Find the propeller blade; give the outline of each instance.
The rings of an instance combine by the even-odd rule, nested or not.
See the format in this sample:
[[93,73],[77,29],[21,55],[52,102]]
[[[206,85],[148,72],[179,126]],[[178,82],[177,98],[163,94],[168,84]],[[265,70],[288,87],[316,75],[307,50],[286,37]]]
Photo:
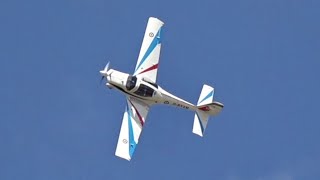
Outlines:
[[105,80],[105,75],[108,71],[109,70],[109,66],[110,62],[108,62],[103,70],[100,71],[100,73],[102,76],[100,80],[100,85],[102,82],[104,78]]
[[104,76],[102,76],[100,80],[100,83],[101,85],[104,78]]
[[105,67],[104,70],[106,73],[109,69],[109,66],[110,62],[108,62]]

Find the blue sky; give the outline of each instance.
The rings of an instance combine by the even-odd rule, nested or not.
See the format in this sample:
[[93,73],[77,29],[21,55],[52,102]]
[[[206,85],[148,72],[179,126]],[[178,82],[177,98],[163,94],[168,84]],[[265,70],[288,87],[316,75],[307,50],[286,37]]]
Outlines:
[[[150,179],[160,180],[167,179],[270,180],[320,180],[320,124],[319,119],[320,35],[320,1],[277,0],[259,1],[254,0],[174,1],[68,0],[45,1],[41,0],[20,1],[14,0],[1,0],[0,5],[0,77],[1,81],[0,128],[0,179],[5,180],[55,180]],[[223,102],[225,107],[220,115],[211,119],[203,139],[191,133],[194,112],[163,106],[155,106],[150,112],[138,146],[131,163],[115,157],[114,153],[125,105],[124,96],[99,84],[100,77],[98,72],[110,60],[112,68],[130,73],[134,70],[148,16],[155,16],[164,21],[162,48],[158,78],[158,83],[170,92],[191,102],[196,102],[204,83],[214,86],[216,100]]]

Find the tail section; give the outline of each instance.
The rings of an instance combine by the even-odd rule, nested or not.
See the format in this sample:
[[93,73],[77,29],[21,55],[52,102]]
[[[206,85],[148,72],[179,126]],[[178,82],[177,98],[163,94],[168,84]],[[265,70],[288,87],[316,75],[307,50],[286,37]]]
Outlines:
[[200,136],[203,136],[205,130],[210,116],[217,115],[222,109],[224,104],[214,101],[213,95],[214,97],[214,88],[207,85],[204,85],[201,92],[197,105],[198,110],[197,108],[196,113],[194,119],[193,129],[193,133],[194,133]]
[[193,130],[192,132],[202,137],[204,133],[205,128],[206,128],[209,116],[208,114],[203,112],[199,110],[197,110],[194,118]]

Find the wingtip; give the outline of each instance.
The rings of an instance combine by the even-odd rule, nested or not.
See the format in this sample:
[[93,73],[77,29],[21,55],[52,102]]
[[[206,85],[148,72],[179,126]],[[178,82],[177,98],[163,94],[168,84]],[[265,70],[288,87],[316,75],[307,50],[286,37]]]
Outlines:
[[129,161],[131,160],[131,157],[126,157],[115,154],[115,156],[116,156],[122,159]]
[[193,131],[194,134],[199,136],[202,137],[203,137],[203,133],[201,133]]
[[159,21],[163,26],[164,22],[158,18],[154,17],[149,17],[149,20],[154,20]]

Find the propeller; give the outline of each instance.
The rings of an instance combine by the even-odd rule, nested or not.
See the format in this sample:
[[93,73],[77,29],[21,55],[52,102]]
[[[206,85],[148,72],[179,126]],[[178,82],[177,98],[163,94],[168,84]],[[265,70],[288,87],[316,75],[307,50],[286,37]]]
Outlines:
[[107,73],[109,69],[109,66],[110,62],[108,62],[103,70],[100,71],[100,73],[102,76],[100,80],[100,85],[102,82],[104,78],[105,80],[105,75],[109,76],[108,75]]
[[106,77],[102,76],[100,80],[100,84],[102,84],[104,78],[105,80],[105,78]]

